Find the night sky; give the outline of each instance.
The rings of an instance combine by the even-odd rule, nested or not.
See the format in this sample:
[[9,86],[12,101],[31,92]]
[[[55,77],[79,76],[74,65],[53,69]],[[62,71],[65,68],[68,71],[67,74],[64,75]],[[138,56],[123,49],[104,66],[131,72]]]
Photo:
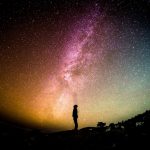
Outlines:
[[95,126],[99,120],[108,123],[122,121],[150,109],[150,0],[83,0],[33,0],[13,0],[9,1],[5,0],[0,2],[0,114],[17,121],[38,126],[59,129],[73,129],[72,111],[74,103],[78,105],[79,117],[79,128],[90,126]]

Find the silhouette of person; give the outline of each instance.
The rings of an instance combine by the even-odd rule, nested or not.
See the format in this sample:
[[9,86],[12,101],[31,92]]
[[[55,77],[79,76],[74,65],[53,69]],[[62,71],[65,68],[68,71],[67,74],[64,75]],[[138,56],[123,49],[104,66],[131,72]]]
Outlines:
[[78,120],[77,122],[78,116],[78,112],[77,107],[79,106],[75,105],[74,104],[73,108],[74,106],[72,116],[74,121],[75,127],[75,128],[73,129],[78,130]]

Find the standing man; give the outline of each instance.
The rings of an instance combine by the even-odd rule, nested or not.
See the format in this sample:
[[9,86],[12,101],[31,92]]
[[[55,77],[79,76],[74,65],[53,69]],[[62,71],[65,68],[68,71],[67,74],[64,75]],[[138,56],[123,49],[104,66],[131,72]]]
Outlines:
[[72,115],[74,122],[75,126],[75,130],[78,130],[78,124],[77,120],[78,116],[78,112],[77,107],[79,106],[75,105],[74,106]]

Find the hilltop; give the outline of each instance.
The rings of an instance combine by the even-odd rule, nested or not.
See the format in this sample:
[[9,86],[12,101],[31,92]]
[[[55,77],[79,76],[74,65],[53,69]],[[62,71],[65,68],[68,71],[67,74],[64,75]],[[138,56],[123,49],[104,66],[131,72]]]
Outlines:
[[44,133],[39,130],[30,129],[17,126],[17,125],[1,122],[0,123],[0,133],[1,149],[7,149],[11,147],[11,148],[28,150],[37,149],[48,149],[52,148],[57,149],[75,149],[90,149],[88,150],[100,149],[107,150],[111,149],[115,149],[142,148],[140,149],[150,148],[149,144],[150,132],[150,111],[145,112],[125,121],[119,122],[116,124],[111,123],[108,127],[106,124],[102,122],[98,122],[97,127],[89,127],[83,128],[77,131],[71,130],[53,133]]

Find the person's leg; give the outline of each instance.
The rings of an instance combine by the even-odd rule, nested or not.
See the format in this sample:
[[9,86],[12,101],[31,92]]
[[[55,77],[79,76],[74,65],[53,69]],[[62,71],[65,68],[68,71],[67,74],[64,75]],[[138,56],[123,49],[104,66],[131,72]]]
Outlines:
[[74,124],[74,131],[76,127],[76,125],[75,118],[73,118]]
[[75,130],[79,129],[78,128],[78,125],[77,118],[74,119],[75,123]]
[[76,128],[78,131],[78,122],[76,118]]

